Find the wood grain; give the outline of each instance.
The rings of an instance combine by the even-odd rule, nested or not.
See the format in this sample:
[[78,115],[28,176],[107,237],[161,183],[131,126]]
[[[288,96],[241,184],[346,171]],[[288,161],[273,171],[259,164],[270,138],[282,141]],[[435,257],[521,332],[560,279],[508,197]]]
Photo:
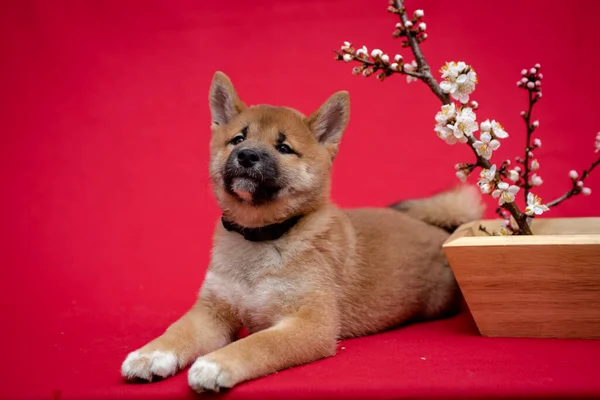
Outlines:
[[491,237],[477,230],[480,223],[492,230],[502,221],[480,221],[461,226],[448,240],[443,248],[480,332],[483,336],[510,337],[584,338],[600,338],[600,218],[539,219],[533,226],[535,236]]

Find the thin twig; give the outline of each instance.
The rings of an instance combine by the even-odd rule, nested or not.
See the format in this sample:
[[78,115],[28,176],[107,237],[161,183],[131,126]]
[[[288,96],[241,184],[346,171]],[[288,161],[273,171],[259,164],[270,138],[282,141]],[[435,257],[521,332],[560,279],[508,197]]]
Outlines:
[[595,167],[600,164],[600,157],[595,161],[594,161],[588,169],[583,171],[581,178],[573,180],[573,186],[571,190],[570,190],[560,197],[546,204],[550,208],[554,207],[558,205],[567,199],[581,193],[581,188],[577,186],[577,181],[584,181],[590,174]]
[[525,121],[527,126],[527,130],[525,152],[524,166],[523,179],[524,180],[523,185],[525,201],[527,201],[527,199],[531,186],[529,182],[530,164],[530,153],[532,149],[531,142],[531,138],[532,134],[535,129],[531,124],[531,117],[533,106],[536,102],[536,98],[533,94],[533,90],[528,90],[529,102],[528,110],[523,117]]
[[485,233],[490,236],[494,236],[493,234],[489,232],[487,228],[482,225],[479,225],[479,230]]
[[[420,73],[416,72],[412,72],[403,70],[396,70],[392,69],[390,64],[379,63],[373,62],[367,59],[354,55],[354,60],[359,62],[365,65],[375,67],[374,72],[378,70],[384,70],[391,75],[391,74],[396,73],[407,75],[420,79],[424,78]],[[339,59],[342,59],[344,53],[338,50],[332,50],[337,54]]]

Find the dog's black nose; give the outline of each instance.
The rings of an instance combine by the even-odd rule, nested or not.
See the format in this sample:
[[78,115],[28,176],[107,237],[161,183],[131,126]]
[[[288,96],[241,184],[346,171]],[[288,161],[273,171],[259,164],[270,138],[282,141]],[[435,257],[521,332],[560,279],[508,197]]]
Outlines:
[[257,151],[250,149],[242,149],[237,153],[237,158],[240,165],[246,168],[249,168],[255,165],[260,159],[260,155]]

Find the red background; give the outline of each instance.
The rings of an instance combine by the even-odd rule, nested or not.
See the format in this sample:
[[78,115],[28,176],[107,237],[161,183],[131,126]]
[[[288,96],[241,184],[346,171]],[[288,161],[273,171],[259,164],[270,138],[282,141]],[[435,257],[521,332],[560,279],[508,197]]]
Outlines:
[[[433,133],[433,117],[441,104],[420,81],[408,85],[400,75],[383,82],[350,75],[351,65],[334,61],[332,51],[346,40],[410,57],[391,36],[397,18],[386,12],[387,1],[131,1],[6,1],[1,2],[0,31],[2,108],[0,112],[1,252],[2,358],[0,376],[4,396],[61,393],[65,397],[163,396],[188,393],[184,376],[151,386],[123,385],[118,373],[124,355],[158,334],[190,305],[202,280],[209,256],[210,236],[219,213],[210,192],[207,170],[209,133],[208,88],[215,69],[228,73],[247,104],[267,103],[292,106],[310,114],[335,90],[349,89],[352,103],[351,119],[334,172],[333,199],[342,206],[384,205],[399,199],[430,194],[455,183],[453,164],[473,159],[467,147],[448,147]],[[480,102],[479,119],[494,118],[502,122],[511,136],[497,153],[506,157],[520,155],[524,140],[524,125],[518,114],[526,105],[525,93],[515,87],[521,69],[540,61],[545,76],[543,101],[534,109],[544,147],[537,153],[546,184],[538,191],[547,201],[569,189],[568,170],[587,167],[593,156],[593,140],[598,129],[597,72],[600,68],[597,22],[600,1],[470,1],[409,0],[408,9],[424,8],[429,37],[422,49],[436,72],[444,61],[463,60],[474,66],[481,80],[473,97]],[[353,396],[374,392],[374,387],[395,387],[399,393],[454,394],[487,386],[499,394],[514,390],[550,392],[599,388],[589,375],[593,370],[589,344],[562,342],[549,352],[547,343],[478,338],[467,315],[456,319],[410,327],[400,331],[349,342],[337,357],[244,385],[231,393],[243,396],[300,388],[308,393],[339,393],[349,387]],[[599,175],[588,180],[596,195],[570,200],[548,216],[598,216]],[[426,364],[420,358],[430,354],[439,361]],[[574,382],[571,387],[559,378],[566,374]],[[483,369],[468,367],[485,361]]]

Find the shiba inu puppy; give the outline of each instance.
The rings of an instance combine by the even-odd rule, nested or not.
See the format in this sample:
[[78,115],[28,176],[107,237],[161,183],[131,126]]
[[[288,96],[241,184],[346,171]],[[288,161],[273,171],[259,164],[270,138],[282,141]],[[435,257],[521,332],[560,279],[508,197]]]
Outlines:
[[[388,208],[340,209],[329,200],[331,167],[349,118],[349,94],[342,91],[334,94],[316,111],[308,117],[291,108],[262,105],[247,107],[239,98],[229,78],[219,71],[214,76],[209,96],[212,124],[210,151],[210,173],[215,195],[223,214],[214,232],[212,258],[198,297],[189,311],[167,329],[164,334],[128,355],[122,365],[122,375],[127,378],[149,380],[167,377],[190,365],[188,376],[189,385],[196,391],[216,391],[284,369],[334,355],[338,340],[375,333],[406,322],[436,318],[451,312],[457,303],[458,289],[441,247],[452,229],[463,223],[480,218],[483,210],[478,189],[466,185],[426,199],[405,201]],[[248,328],[249,336],[235,341],[241,326]]]

